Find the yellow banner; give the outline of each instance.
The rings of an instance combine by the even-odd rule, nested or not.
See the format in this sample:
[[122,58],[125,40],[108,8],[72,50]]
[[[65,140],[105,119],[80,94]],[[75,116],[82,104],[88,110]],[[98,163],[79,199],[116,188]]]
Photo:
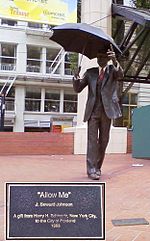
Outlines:
[[18,20],[34,22],[43,23],[54,25],[57,25],[62,24],[68,22],[77,22],[77,0],[0,0],[0,17],[3,18]]

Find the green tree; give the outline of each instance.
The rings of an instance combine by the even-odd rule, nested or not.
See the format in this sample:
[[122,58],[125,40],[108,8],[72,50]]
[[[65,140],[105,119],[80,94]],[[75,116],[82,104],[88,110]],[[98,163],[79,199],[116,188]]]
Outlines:
[[149,9],[150,7],[150,0],[130,0],[130,2],[134,4],[137,8],[142,8]]

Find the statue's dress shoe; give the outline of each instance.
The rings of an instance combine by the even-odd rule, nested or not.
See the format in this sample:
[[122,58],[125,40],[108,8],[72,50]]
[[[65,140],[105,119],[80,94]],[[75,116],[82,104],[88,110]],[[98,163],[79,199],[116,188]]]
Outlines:
[[101,176],[101,170],[96,170],[96,174],[99,176]]
[[90,173],[92,174],[88,174],[88,177],[93,180],[99,180],[100,178],[99,174],[98,176],[97,173]]

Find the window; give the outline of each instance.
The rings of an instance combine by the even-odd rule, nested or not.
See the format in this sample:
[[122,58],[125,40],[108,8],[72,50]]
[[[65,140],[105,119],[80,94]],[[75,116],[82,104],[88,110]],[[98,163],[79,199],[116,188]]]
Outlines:
[[26,88],[25,106],[25,111],[34,111],[38,112],[40,111],[41,103],[41,89],[39,88],[34,87],[34,88],[28,87],[30,88]]
[[1,22],[2,25],[15,26],[17,25],[17,21],[6,19],[2,19]]
[[58,90],[46,90],[45,95],[45,104],[44,111],[47,112],[59,112],[60,108],[60,91]]
[[65,75],[73,75],[73,70],[77,68],[78,64],[78,54],[74,53],[66,53],[65,58]]
[[65,91],[64,94],[64,112],[71,113],[77,113],[77,94],[73,93],[72,93]]
[[[12,86],[8,93],[6,97],[5,98],[5,110],[8,111],[14,111],[14,107],[15,97],[15,88],[13,87]],[[2,92],[5,93],[3,92],[4,90],[7,91],[7,87],[5,90],[4,88]],[[0,90],[1,90],[3,86],[0,86]]]
[[28,22],[28,27],[35,28],[35,29],[42,28],[44,26],[40,23],[38,23]]
[[131,128],[132,124],[132,115],[133,109],[137,107],[137,94],[133,93],[128,93],[124,96],[123,101],[123,126],[126,127]]
[[48,29],[51,29],[57,25],[54,25],[46,24]]
[[31,46],[27,46],[27,72],[40,72],[41,64],[41,48],[39,47]]
[[15,97],[15,89],[13,86],[8,93],[5,99],[5,107],[6,111],[14,111],[14,107]]
[[[53,69],[54,69],[58,62],[58,58],[55,62],[53,62],[58,54],[60,50],[56,49],[48,49],[47,47],[46,52],[46,73],[51,73]],[[59,65],[55,73],[58,74],[60,73],[60,65]]]
[[1,70],[10,71],[15,70],[16,66],[16,45],[5,44],[1,44],[0,57],[0,62]]

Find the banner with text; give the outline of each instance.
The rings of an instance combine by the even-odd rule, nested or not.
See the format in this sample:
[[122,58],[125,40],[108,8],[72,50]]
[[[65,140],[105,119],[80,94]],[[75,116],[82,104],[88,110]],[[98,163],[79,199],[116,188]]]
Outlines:
[[9,19],[27,21],[41,23],[49,24],[53,25],[57,25],[69,22],[77,22],[77,0],[46,0],[0,0],[0,17]]

